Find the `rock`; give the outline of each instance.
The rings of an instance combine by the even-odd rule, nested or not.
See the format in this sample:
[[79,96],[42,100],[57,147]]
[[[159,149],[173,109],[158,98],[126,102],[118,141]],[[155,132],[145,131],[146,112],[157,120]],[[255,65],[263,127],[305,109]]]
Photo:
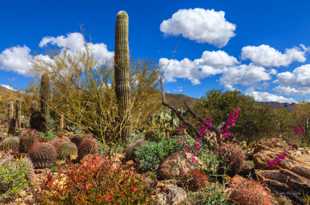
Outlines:
[[242,165],[240,172],[240,175],[243,176],[248,176],[253,174],[254,172],[255,174],[255,166],[254,162],[250,160],[246,160]]
[[128,145],[126,149],[125,150],[125,161],[132,160],[134,160],[134,153],[137,148],[145,144],[147,142],[143,139],[140,139]]
[[187,199],[187,193],[181,188],[173,184],[171,184],[162,182],[157,185],[155,198],[156,204],[157,205],[180,205],[186,203]]
[[[188,152],[186,156],[183,152],[176,152],[166,158],[161,164],[158,170],[158,172],[159,178],[164,179],[175,179],[187,177],[191,175],[191,171],[195,169],[196,168],[194,164],[191,160],[189,160],[196,156],[194,156]],[[200,163],[199,161],[198,164]]]
[[[271,147],[265,146],[261,146],[254,155],[254,159],[256,170],[255,172],[258,180],[267,185],[272,191],[276,193],[285,195],[298,204],[302,204],[304,194],[310,194],[310,153],[309,155],[310,148],[300,148],[302,149],[291,148],[290,150],[288,144],[277,139],[277,141],[273,140],[275,145],[269,143]],[[286,150],[285,157],[278,163],[274,166],[268,165],[269,160],[273,160],[277,157]]]

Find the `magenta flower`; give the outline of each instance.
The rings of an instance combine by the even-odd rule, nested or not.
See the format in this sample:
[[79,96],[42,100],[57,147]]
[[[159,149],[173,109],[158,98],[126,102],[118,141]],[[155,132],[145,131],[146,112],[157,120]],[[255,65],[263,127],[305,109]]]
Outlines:
[[232,136],[232,132],[229,130],[234,127],[235,127],[240,115],[240,108],[238,107],[236,108],[231,112],[230,112],[228,117],[224,125],[221,129],[220,131],[224,139],[228,139],[229,138]]
[[294,132],[296,135],[303,136],[305,135],[305,128],[302,126],[298,126],[294,128]]
[[270,160],[267,162],[267,166],[270,168],[272,168],[279,165],[283,160],[285,160],[288,154],[289,153],[285,150],[286,151],[282,152],[275,157],[274,159]]

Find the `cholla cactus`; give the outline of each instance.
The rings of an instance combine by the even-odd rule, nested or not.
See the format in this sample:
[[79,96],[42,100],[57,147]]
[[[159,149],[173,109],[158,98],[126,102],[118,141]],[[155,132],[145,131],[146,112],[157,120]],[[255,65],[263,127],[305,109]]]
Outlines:
[[0,144],[0,150],[8,151],[11,150],[15,152],[18,152],[19,148],[20,139],[17,137],[8,137],[4,139]]
[[57,156],[57,154],[55,148],[51,144],[47,143],[42,143],[38,142],[33,145],[29,152],[29,156],[35,168],[47,168],[51,167],[56,160]]
[[122,131],[122,138],[124,139],[128,137],[130,132],[129,110],[130,102],[130,63],[129,54],[128,31],[128,14],[124,11],[120,11],[117,15],[116,25],[115,42],[115,53],[114,62],[115,66],[114,70],[115,84],[115,90],[118,104],[119,114],[119,118],[122,123],[125,127]]
[[226,168],[229,175],[235,175],[239,173],[244,162],[245,158],[245,156],[240,146],[236,144],[232,143],[225,143],[220,146],[217,151],[218,151],[218,155],[222,158],[223,162],[223,166]]
[[99,151],[99,147],[97,142],[96,139],[89,137],[87,137],[83,139],[78,148],[78,160],[84,159],[83,158],[83,157],[89,154],[97,154]]

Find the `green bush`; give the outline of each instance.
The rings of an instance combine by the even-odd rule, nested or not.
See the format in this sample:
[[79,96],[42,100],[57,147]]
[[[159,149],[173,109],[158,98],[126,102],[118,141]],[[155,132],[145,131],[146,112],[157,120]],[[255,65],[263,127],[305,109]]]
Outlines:
[[192,205],[230,205],[224,192],[224,188],[221,185],[217,184],[213,184],[209,186],[198,192],[193,192],[189,194],[189,199]]
[[5,202],[9,200],[14,198],[20,191],[24,190],[31,184],[30,179],[30,178],[32,171],[32,166],[30,161],[26,158],[20,158],[22,159],[4,161],[0,166],[0,203]]
[[205,149],[202,149],[199,154],[198,157],[203,163],[204,165],[204,171],[209,175],[216,175],[221,161],[217,155],[212,152],[209,151]]
[[144,145],[140,147],[134,152],[135,158],[135,159],[138,163],[138,169],[142,171],[148,171],[157,169],[163,159],[172,153],[177,151],[181,149],[182,145],[178,143],[176,139],[162,139],[161,141],[157,142],[149,142]]

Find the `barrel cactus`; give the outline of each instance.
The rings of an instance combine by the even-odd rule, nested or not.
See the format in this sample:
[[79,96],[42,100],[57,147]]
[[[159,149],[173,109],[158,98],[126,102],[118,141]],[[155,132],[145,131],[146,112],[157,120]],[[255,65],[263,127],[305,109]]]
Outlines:
[[9,137],[5,138],[5,139],[1,141],[0,146],[0,150],[8,151],[11,150],[15,152],[18,152],[19,148],[20,140],[18,137]]
[[130,107],[130,63],[129,54],[128,31],[128,14],[124,11],[120,11],[117,15],[115,37],[115,49],[114,64],[115,90],[117,99],[119,115],[119,119],[122,124],[123,129],[122,130],[121,137],[124,139],[128,137],[130,132],[129,105]]
[[52,144],[55,148],[57,152],[59,148],[65,143],[71,142],[69,138],[63,137],[57,137],[55,138],[48,143]]
[[29,129],[22,131],[20,138],[20,142],[19,151],[22,153],[28,153],[28,152],[32,146],[32,145],[38,141],[39,141],[39,134],[34,130]]
[[229,175],[233,176],[239,173],[244,162],[245,158],[245,156],[240,146],[236,144],[232,143],[225,143],[220,146],[218,150],[218,154],[222,159],[222,168],[224,167]]
[[231,179],[229,186],[230,188],[229,200],[234,203],[232,204],[241,205],[272,205],[272,196],[270,192],[266,190],[264,186],[253,180],[246,179],[239,176],[236,176]]
[[70,138],[71,142],[74,143],[78,148],[81,143],[83,139],[83,137],[79,135],[75,135],[71,137]]
[[96,140],[97,139],[95,139],[91,137],[87,137],[83,139],[78,148],[78,160],[84,159],[83,158],[83,157],[89,154],[97,154],[99,151],[99,146]]
[[54,146],[48,143],[42,143],[38,142],[33,145],[29,152],[29,156],[34,166],[34,168],[48,168],[52,166],[56,160],[57,156],[56,150],[55,150]]
[[74,143],[70,142],[65,142],[58,148],[57,153],[59,159],[64,160],[73,160],[77,159],[78,154],[78,150],[76,145]]

